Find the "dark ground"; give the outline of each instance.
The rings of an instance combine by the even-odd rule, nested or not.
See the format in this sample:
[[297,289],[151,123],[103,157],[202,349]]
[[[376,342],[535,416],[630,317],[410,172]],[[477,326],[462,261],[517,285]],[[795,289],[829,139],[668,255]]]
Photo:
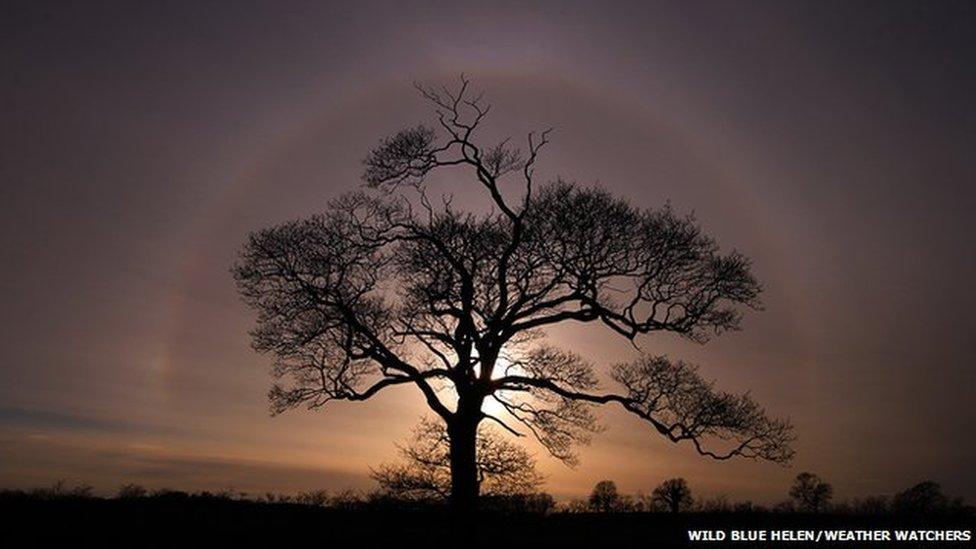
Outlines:
[[200,498],[80,499],[45,500],[14,498],[0,501],[0,547],[70,546],[75,547],[220,547],[247,546],[282,547],[384,547],[394,545],[412,547],[545,547],[549,546],[628,547],[878,547],[974,547],[974,542],[912,542],[815,544],[796,542],[766,543],[689,543],[687,529],[859,529],[974,530],[976,523],[972,516],[911,517],[901,516],[809,515],[774,513],[667,514],[663,513],[569,514],[484,513],[469,521],[460,520],[445,510],[333,509],[303,505]]

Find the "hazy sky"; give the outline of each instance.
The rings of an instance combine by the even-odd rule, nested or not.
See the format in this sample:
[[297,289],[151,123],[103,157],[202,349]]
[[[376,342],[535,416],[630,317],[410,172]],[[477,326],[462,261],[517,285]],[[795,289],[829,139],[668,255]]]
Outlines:
[[[792,475],[810,469],[833,481],[839,498],[892,492],[931,477],[952,493],[976,499],[976,410],[974,210],[976,173],[976,5],[971,3],[825,2],[442,3],[203,3],[169,4],[4,2],[0,8],[0,292],[0,486],[29,488],[63,478],[112,492],[122,481],[186,489],[233,487],[250,492],[371,487],[368,468],[390,458],[424,410],[420,399],[407,387],[362,404],[339,403],[315,414],[298,410],[272,419],[267,412],[268,359],[250,351],[247,332],[254,319],[237,297],[229,269],[247,231],[315,212],[332,196],[357,188],[362,157],[379,138],[427,116],[411,82],[443,83],[464,71],[495,105],[489,132],[520,136],[532,128],[557,127],[540,173],[601,184],[645,207],[670,201],[677,211],[693,211],[720,243],[748,254],[765,286],[765,311],[747,316],[743,330],[700,347],[665,335],[645,338],[643,348],[695,360],[723,389],[750,390],[773,414],[792,417],[800,438],[793,468],[750,462],[708,462],[686,447],[667,444],[642,424],[610,408],[602,416],[610,428],[584,450],[574,471],[537,453],[549,480],[546,490],[564,497],[584,494],[598,479],[613,478],[624,492],[648,491],[663,478],[685,475],[696,492],[770,501],[784,498]],[[632,350],[600,329],[574,328],[551,332],[553,339],[601,365],[631,356]]]

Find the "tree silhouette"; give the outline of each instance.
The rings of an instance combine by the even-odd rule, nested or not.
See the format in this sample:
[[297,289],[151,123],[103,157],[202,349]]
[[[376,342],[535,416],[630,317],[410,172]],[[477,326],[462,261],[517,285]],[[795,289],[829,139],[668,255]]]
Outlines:
[[908,514],[932,514],[942,511],[948,506],[950,499],[944,494],[940,485],[933,481],[923,481],[895,495],[892,500],[892,510],[897,513]]
[[589,508],[594,511],[601,512],[612,512],[617,510],[621,507],[622,497],[619,493],[615,482],[608,480],[598,481],[589,495],[588,502]]
[[[426,418],[415,428],[413,439],[408,445],[398,447],[403,462],[380,465],[371,475],[385,492],[401,499],[440,499],[449,497],[451,486],[450,440],[444,423]],[[484,495],[504,496],[535,493],[543,481],[543,476],[536,470],[534,458],[524,448],[505,439],[485,423],[479,427],[476,451],[476,463],[480,493]]]
[[[551,132],[529,133],[525,151],[505,141],[485,146],[475,136],[490,109],[463,78],[456,89],[417,87],[434,108],[438,129],[421,124],[384,139],[365,158],[364,189],[332,200],[324,213],[251,233],[233,270],[241,295],[259,314],[252,336],[255,350],[273,355],[275,383],[270,392],[273,414],[301,404],[314,409],[334,400],[363,401],[393,386],[411,386],[420,391],[430,409],[445,423],[450,443],[452,503],[461,510],[474,507],[478,493],[476,441],[479,424],[487,418],[518,437],[531,432],[554,457],[574,464],[573,443],[585,443],[597,428],[592,407],[615,402],[672,442],[689,441],[700,454],[718,459],[740,456],[782,462],[791,458],[792,426],[786,421],[772,419],[748,396],[719,392],[688,363],[650,354],[610,368],[610,377],[622,386],[622,392],[601,392],[593,366],[577,355],[544,344],[544,329],[568,322],[602,325],[636,346],[638,335],[668,331],[697,342],[738,327],[742,308],[757,308],[760,285],[750,271],[750,261],[737,252],[722,253],[691,217],[678,216],[668,207],[642,211],[602,190],[559,181],[540,184],[534,170]],[[441,171],[452,178],[464,170],[492,203],[490,211],[467,212],[457,208],[449,195],[431,196],[430,176]],[[496,401],[504,413],[488,414],[485,401]]]
[[693,503],[691,494],[691,490],[684,478],[672,478],[663,482],[652,491],[652,501],[656,504],[661,506],[673,513],[689,509]]
[[799,509],[806,512],[821,512],[826,508],[832,498],[833,492],[832,486],[813,473],[807,472],[802,472],[795,477],[794,483],[789,492],[790,497],[793,499]]

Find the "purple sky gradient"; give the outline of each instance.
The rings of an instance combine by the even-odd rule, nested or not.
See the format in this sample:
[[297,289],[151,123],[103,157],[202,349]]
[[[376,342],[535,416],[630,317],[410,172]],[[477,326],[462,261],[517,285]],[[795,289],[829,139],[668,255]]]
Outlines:
[[[31,487],[65,477],[111,491],[124,482],[188,489],[233,487],[245,491],[369,488],[368,469],[394,456],[393,441],[406,438],[424,407],[406,388],[363,404],[336,404],[319,413],[293,412],[272,419],[267,413],[268,359],[250,351],[247,332],[254,319],[238,299],[228,270],[247,231],[315,212],[331,197],[359,186],[360,160],[380,137],[429,117],[411,82],[447,83],[464,71],[494,104],[487,135],[516,135],[551,125],[557,128],[539,173],[602,185],[644,207],[664,204],[695,214],[722,245],[750,255],[765,287],[765,311],[748,315],[743,330],[700,346],[665,336],[649,336],[642,346],[693,360],[725,389],[749,391],[774,414],[793,418],[800,438],[793,468],[751,462],[713,463],[661,440],[636,421],[610,409],[603,416],[610,429],[584,450],[574,471],[536,452],[549,479],[547,490],[564,497],[581,495],[600,479],[613,478],[624,492],[649,491],[663,478],[685,475],[698,493],[772,501],[783,499],[793,474],[812,469],[834,483],[839,498],[892,492],[931,477],[952,493],[976,499],[976,439],[969,435],[976,416],[975,290],[976,114],[976,6],[970,3],[873,3],[708,2],[411,4],[243,2],[150,7],[128,3],[85,5],[6,2],[0,9],[0,247],[5,267],[0,273],[0,486]],[[630,357],[633,350],[600,330],[579,327],[552,331],[551,338],[600,364]]]

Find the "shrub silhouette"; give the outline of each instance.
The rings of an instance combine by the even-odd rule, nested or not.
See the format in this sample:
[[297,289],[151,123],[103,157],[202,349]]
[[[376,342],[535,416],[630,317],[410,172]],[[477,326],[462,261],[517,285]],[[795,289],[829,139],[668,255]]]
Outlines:
[[[378,482],[384,491],[395,497],[409,499],[447,499],[451,490],[451,472],[450,439],[443,423],[425,417],[414,430],[412,442],[398,447],[401,458],[401,463],[384,464],[371,472],[372,478]],[[535,493],[543,481],[542,475],[537,471],[534,459],[525,449],[505,439],[488,425],[479,426],[476,450],[479,490],[482,494],[491,496],[522,495]]]
[[134,499],[146,497],[148,493],[147,489],[137,484],[128,483],[121,486],[117,492],[116,498],[121,499]]

